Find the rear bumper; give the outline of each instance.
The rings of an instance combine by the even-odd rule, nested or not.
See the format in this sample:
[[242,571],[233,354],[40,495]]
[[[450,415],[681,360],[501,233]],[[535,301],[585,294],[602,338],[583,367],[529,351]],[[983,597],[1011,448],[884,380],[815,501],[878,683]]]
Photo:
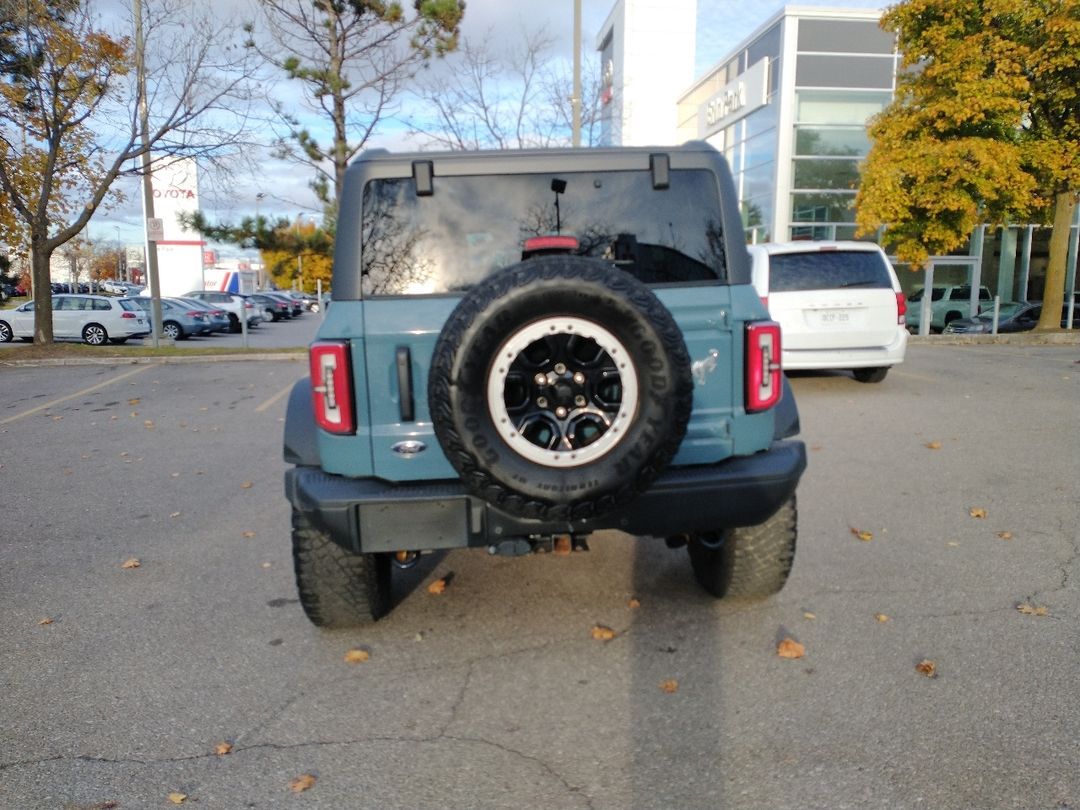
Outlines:
[[909,335],[906,328],[898,326],[895,338],[889,345],[842,348],[789,348],[782,345],[782,365],[785,370],[847,369],[892,366],[903,362]]
[[467,493],[458,480],[395,485],[378,479],[354,479],[325,473],[317,467],[298,466],[286,470],[285,492],[292,505],[326,530],[337,543],[354,551],[377,552],[487,546],[513,537],[559,534],[584,534],[601,529],[618,529],[634,535],[667,536],[758,524],[768,519],[794,492],[806,464],[805,446],[800,440],[775,441],[768,450],[746,457],[732,458],[715,465],[668,469],[633,502],[599,518],[569,522],[545,522],[514,517]]

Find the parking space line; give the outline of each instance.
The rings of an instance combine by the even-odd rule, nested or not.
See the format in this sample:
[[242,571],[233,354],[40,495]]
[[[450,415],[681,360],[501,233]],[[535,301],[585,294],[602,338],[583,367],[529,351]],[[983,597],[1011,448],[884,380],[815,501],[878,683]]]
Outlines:
[[256,407],[254,412],[260,413],[265,411],[289,393],[292,389],[295,383],[290,383],[290,384]]
[[72,399],[80,397],[149,369],[161,368],[162,363],[143,365],[122,374],[68,395],[53,400],[9,417],[0,420],[0,425],[5,425]]

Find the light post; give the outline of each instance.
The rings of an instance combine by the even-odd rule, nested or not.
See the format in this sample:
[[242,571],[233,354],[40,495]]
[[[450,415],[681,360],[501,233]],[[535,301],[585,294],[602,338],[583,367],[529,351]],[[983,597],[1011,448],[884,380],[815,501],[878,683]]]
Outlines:
[[119,281],[124,281],[121,259],[120,244],[120,230],[118,226],[113,226],[116,234],[116,279]]

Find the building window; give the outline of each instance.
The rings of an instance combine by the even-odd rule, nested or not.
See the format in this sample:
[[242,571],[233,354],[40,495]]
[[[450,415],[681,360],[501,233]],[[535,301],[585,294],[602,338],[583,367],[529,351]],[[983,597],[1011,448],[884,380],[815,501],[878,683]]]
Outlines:
[[893,54],[895,47],[895,39],[893,34],[883,31],[877,21],[838,20],[834,19],[801,19],[799,23],[798,36],[798,51],[846,53],[858,52],[868,54]]
[[791,195],[792,203],[792,223],[854,223],[855,192],[796,192]]
[[865,128],[867,120],[872,116],[882,111],[892,100],[892,92],[843,92],[832,90],[819,91],[811,90],[799,90],[796,96],[796,124],[801,125],[815,124],[822,125],[854,125]]
[[796,156],[824,156],[833,157],[840,156],[863,157],[869,153],[870,143],[865,126],[832,126],[796,126],[795,151]]
[[850,190],[857,189],[859,181],[858,160],[827,158],[798,158],[794,160],[793,189],[837,189]]

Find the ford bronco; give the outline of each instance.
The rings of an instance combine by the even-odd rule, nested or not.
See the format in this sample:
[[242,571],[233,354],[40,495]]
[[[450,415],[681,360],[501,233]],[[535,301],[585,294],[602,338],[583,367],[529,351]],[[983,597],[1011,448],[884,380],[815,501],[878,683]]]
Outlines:
[[609,528],[687,548],[696,580],[712,595],[768,596],[783,587],[793,563],[797,530],[795,489],[807,462],[795,403],[780,366],[781,334],[753,288],[733,180],[723,156],[703,142],[674,147],[394,154],[380,149],[366,152],[347,169],[335,243],[332,302],[309,352],[310,375],[292,389],[284,429],[285,491],[292,506],[292,542],[299,597],[309,619],[320,627],[340,627],[373,621],[391,609],[391,573],[427,551],[471,546],[506,555],[586,546],[589,533]]

